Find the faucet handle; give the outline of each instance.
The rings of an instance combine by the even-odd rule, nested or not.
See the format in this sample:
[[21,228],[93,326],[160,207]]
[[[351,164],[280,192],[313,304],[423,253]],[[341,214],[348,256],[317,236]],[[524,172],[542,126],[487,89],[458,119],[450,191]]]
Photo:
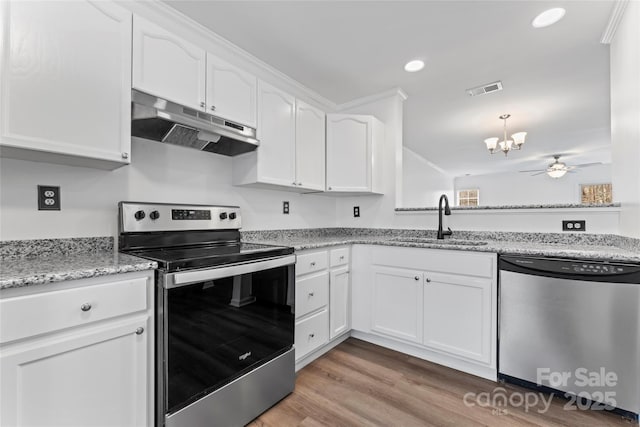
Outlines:
[[450,227],[447,227],[448,230],[443,232],[444,235],[452,235],[453,232],[452,231]]

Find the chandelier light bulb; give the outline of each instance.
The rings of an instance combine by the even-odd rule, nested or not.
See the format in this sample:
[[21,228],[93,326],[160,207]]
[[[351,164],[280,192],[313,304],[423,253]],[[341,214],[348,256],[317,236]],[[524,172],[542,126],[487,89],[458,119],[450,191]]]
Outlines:
[[509,151],[514,150],[520,150],[524,143],[527,132],[518,132],[511,135],[512,140],[507,138],[507,119],[510,118],[510,114],[504,114],[498,117],[503,121],[503,137],[501,141],[499,137],[486,138],[484,141],[490,153],[494,155],[498,146],[503,153],[507,156]]

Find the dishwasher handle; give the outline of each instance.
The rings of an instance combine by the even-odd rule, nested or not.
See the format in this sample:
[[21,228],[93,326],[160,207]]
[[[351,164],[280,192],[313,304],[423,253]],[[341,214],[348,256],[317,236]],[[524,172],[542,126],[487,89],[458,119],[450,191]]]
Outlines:
[[555,258],[520,256],[500,256],[499,261],[499,270],[508,271],[530,275],[566,279],[599,282],[621,283],[640,284],[640,265],[627,263],[587,260]]

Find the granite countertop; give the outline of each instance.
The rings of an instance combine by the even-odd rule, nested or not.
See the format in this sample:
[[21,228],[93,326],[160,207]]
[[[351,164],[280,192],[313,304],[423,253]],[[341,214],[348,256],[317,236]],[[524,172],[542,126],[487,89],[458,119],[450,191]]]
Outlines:
[[[87,239],[55,239],[0,242],[0,290],[72,280],[154,269],[157,268],[157,263],[129,255],[119,253],[113,247],[113,238],[89,238]],[[103,239],[112,239],[110,244]]]
[[[593,204],[569,203],[565,203],[563,204],[537,204],[515,205],[496,205],[464,206],[451,206],[450,209],[457,211],[472,211],[495,210],[507,210],[530,209],[575,209],[598,208],[617,208],[621,207],[621,203]],[[436,206],[431,206],[427,207],[410,207],[396,208],[395,212],[431,211],[437,211],[440,209]]]
[[[614,235],[535,233],[455,232],[453,238],[447,238],[447,243],[431,242],[420,242],[419,239],[435,239],[435,231],[423,230],[405,230],[337,229],[318,229],[315,234],[305,230],[298,233],[293,230],[282,230],[274,232],[243,232],[243,239],[248,242],[291,246],[298,250],[312,249],[351,244],[361,244],[473,251],[503,254],[543,256],[640,263],[640,243],[635,239],[627,239]],[[471,245],[455,244],[455,240],[471,243]],[[474,245],[478,242],[487,242],[487,245]]]

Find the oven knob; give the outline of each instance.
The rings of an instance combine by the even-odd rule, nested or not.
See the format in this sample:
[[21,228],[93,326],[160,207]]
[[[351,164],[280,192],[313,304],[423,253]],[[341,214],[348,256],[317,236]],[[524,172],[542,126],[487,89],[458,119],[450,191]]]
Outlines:
[[156,210],[154,211],[152,211],[149,215],[150,219],[155,220],[157,220],[160,216],[159,212]]
[[234,220],[236,217],[237,216],[235,212],[231,212],[230,214],[229,212],[229,218],[230,220]]
[[137,221],[141,220],[145,218],[145,212],[141,210],[139,210],[135,212],[134,216]]
[[227,213],[225,212],[223,212],[219,214],[220,221],[221,220],[227,219]]

